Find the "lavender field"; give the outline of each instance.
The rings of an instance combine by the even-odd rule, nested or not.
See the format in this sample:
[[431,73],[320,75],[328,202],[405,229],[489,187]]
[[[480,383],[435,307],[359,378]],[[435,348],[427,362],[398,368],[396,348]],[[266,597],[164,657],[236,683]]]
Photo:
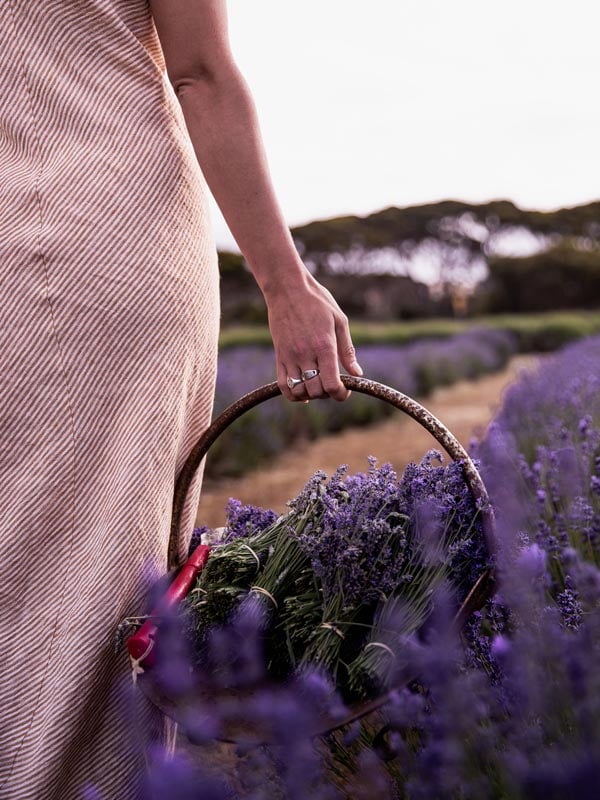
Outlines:
[[[171,758],[158,751],[145,785],[145,797],[271,800],[277,798],[428,800],[433,797],[454,800],[561,800],[566,797],[597,798],[600,781],[600,368],[600,336],[569,346],[521,377],[506,396],[502,408],[474,453],[490,493],[497,520],[497,548],[493,557],[481,545],[476,510],[457,481],[456,465],[441,465],[429,454],[394,483],[388,470],[373,472],[371,479],[351,478],[346,492],[340,483],[325,507],[330,519],[326,542],[319,543],[316,517],[305,517],[306,540],[318,551],[324,583],[335,601],[336,588],[347,596],[394,588],[386,559],[379,566],[381,574],[365,570],[352,516],[358,515],[365,553],[372,559],[374,541],[384,541],[392,517],[379,511],[398,501],[410,528],[414,517],[436,520],[430,531],[459,530],[460,536],[447,540],[445,579],[436,583],[428,620],[416,630],[408,630],[405,614],[387,615],[386,626],[372,629],[377,634],[375,671],[385,672],[394,688],[382,709],[319,738],[312,735],[324,712],[340,721],[348,710],[332,676],[317,657],[282,684],[270,683],[264,648],[264,620],[248,612],[232,614],[228,625],[217,625],[203,643],[209,668],[199,677],[213,694],[184,726],[191,743]],[[167,626],[155,678],[173,697],[190,689],[190,655],[177,619]],[[472,614],[460,636],[451,632],[450,623],[464,588],[493,558],[498,591],[479,611]],[[229,534],[243,544],[274,523],[275,515],[235,503],[229,508]],[[259,746],[218,744],[234,710],[278,743]],[[222,687],[255,688],[232,702]],[[367,504],[355,494],[364,486],[375,487]],[[314,509],[316,478],[304,493]],[[437,515],[423,514],[422,509],[435,507]],[[355,551],[348,558],[349,539]]]
[[[392,408],[374,398],[355,394],[349,401],[339,404],[332,401],[313,402],[308,405],[295,405],[277,398],[261,405],[246,414],[214,444],[208,456],[206,475],[212,477],[239,475],[251,469],[265,459],[274,455],[299,438],[311,439],[355,425],[367,425],[392,413]],[[424,397],[436,387],[500,370],[517,350],[517,338],[506,331],[484,329],[473,330],[443,339],[429,339],[405,345],[365,345],[356,349],[366,377],[391,386],[411,396]],[[225,348],[220,354],[215,405],[215,413],[222,411],[227,405],[258,386],[275,380],[272,349],[258,346]]]
[[[457,600],[450,580],[436,588],[431,616],[419,632],[407,636],[401,618],[387,630],[386,644],[419,676],[394,690],[384,708],[321,739],[309,736],[324,708],[340,720],[344,704],[323,669],[302,670],[284,688],[264,686],[238,702],[247,718],[267,726],[278,746],[239,747],[214,744],[232,711],[227,701],[208,703],[201,716],[189,721],[188,734],[196,744],[170,759],[158,752],[145,788],[146,797],[196,798],[269,800],[273,798],[366,799],[530,800],[597,797],[600,780],[600,354],[600,337],[568,346],[514,385],[486,436],[474,452],[490,492],[497,519],[497,594],[471,616],[461,637],[448,632]],[[216,630],[207,643],[213,670],[251,685],[265,673],[259,629],[251,617],[239,615],[233,624]],[[459,502],[463,519],[466,508],[449,465],[434,472],[429,457],[402,477],[405,496],[438,497],[450,515]],[[165,648],[160,674],[172,687],[181,686],[187,663],[180,648]],[[476,573],[483,565],[481,550],[466,548],[468,564]],[[239,525],[261,515],[255,510],[234,508]],[[348,581],[356,577],[349,568]]]

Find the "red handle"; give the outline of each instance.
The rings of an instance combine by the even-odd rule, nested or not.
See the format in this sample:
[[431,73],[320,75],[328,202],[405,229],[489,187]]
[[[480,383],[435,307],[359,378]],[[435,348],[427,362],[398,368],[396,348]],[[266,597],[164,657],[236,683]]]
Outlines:
[[180,602],[186,597],[194,580],[206,564],[210,554],[210,547],[206,545],[199,545],[185,563],[162,598],[158,607],[135,633],[127,641],[127,648],[136,668],[141,666],[150,667],[154,662],[154,648],[157,626],[155,619]]

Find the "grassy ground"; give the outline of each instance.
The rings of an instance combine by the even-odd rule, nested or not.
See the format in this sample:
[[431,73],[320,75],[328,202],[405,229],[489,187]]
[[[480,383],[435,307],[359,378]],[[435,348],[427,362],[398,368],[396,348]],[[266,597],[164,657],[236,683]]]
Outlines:
[[[396,344],[405,344],[416,339],[446,337],[474,327],[484,327],[509,330],[517,334],[520,352],[551,351],[570,341],[589,335],[600,332],[600,310],[594,311],[566,311],[534,314],[509,314],[486,316],[466,320],[440,318],[387,322],[351,322],[353,340],[356,345],[377,343]],[[221,348],[252,344],[270,345],[271,341],[267,326],[238,326],[223,329],[220,340]]]

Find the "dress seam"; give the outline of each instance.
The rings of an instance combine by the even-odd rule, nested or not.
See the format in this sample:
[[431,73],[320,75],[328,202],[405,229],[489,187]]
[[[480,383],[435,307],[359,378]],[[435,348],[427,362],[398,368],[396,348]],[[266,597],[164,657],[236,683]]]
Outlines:
[[[69,557],[72,552],[75,528],[76,488],[76,448],[74,418],[71,392],[65,368],[63,354],[55,320],[53,303],[50,297],[48,265],[42,246],[43,217],[39,186],[43,164],[38,128],[27,72],[25,67],[26,63],[21,45],[20,52],[21,71],[27,96],[35,146],[39,159],[39,166],[35,174],[33,191],[38,212],[39,222],[37,237],[37,252],[43,266],[45,281],[45,293],[50,312],[52,333],[57,347],[60,366],[66,390],[72,446],[72,488],[71,533],[69,544]],[[47,677],[47,667],[52,654],[56,638],[60,625],[60,618],[65,596],[66,577],[62,587],[55,623],[50,638],[49,651],[38,695],[26,730],[17,749],[8,774],[0,787],[5,786],[12,776],[20,754],[37,713],[41,696]],[[8,0],[14,38],[17,42],[15,34],[16,26],[13,0]]]

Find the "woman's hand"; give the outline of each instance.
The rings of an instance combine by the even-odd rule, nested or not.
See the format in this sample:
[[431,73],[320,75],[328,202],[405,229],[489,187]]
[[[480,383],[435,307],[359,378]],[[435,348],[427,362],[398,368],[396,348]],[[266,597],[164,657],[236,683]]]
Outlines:
[[[283,395],[291,401],[306,401],[310,399],[329,396],[339,401],[345,400],[350,393],[340,380],[339,362],[348,373],[355,376],[362,376],[362,370],[357,361],[346,317],[328,290],[316,281],[304,268],[301,274],[291,272],[287,274],[298,276],[295,280],[282,280],[280,284],[265,293],[268,310],[269,326],[274,345],[277,368],[277,381]],[[320,373],[291,389],[287,385],[288,377],[301,378],[304,370],[318,369]]]

